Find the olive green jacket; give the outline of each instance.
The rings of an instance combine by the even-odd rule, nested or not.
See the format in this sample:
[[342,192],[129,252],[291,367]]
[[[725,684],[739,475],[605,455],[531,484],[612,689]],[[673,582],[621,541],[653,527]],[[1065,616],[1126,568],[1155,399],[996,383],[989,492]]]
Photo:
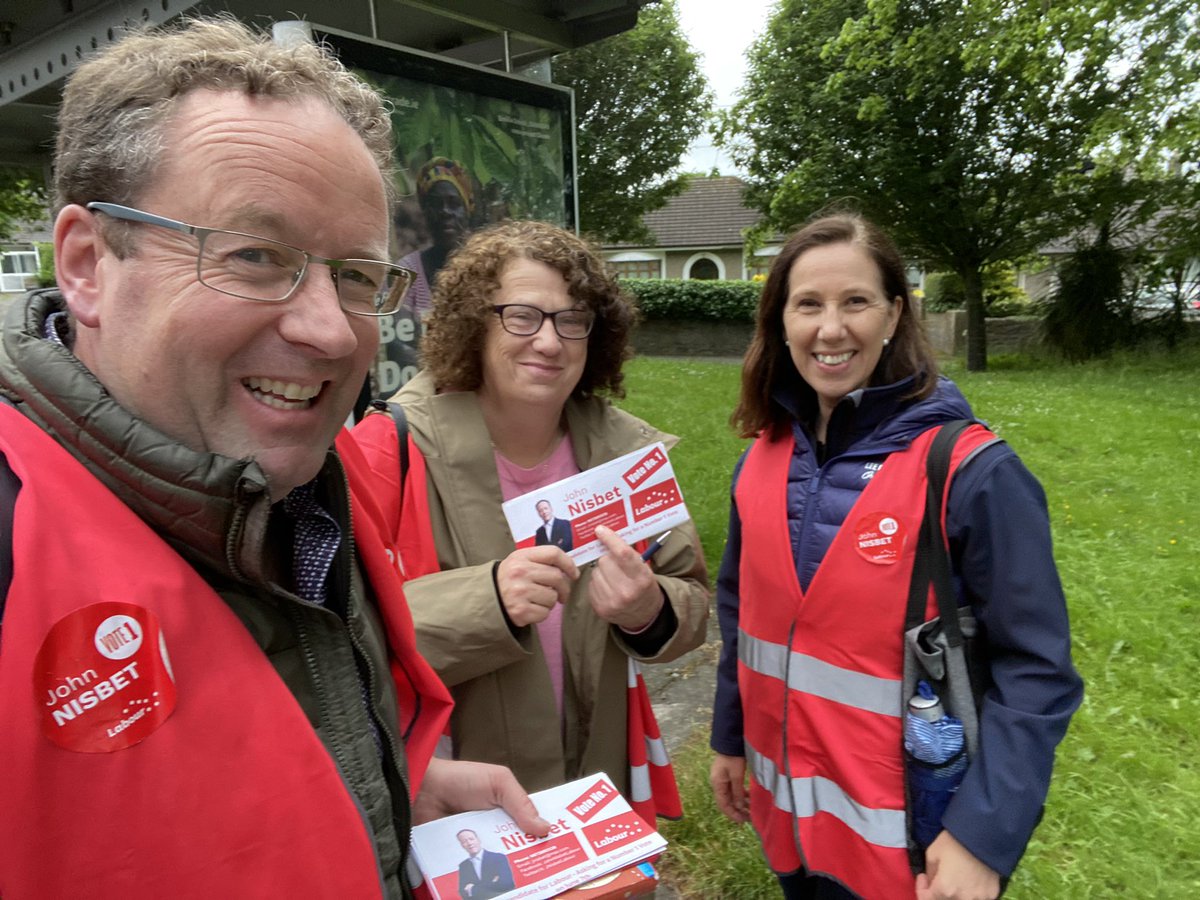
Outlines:
[[[292,545],[291,528],[270,495],[264,474],[256,462],[191,451],[136,418],[116,402],[66,346],[44,338],[47,316],[64,308],[57,292],[36,292],[8,308],[0,343],[0,393],[56,440],[196,569],[238,616],[288,686],[337,765],[375,837],[377,857],[388,897],[407,896],[400,874],[408,842],[409,812],[403,749],[398,737],[395,688],[389,673],[385,634],[355,560],[346,477],[332,450],[319,477],[318,498],[340,524],[343,538],[331,572],[329,603],[321,608],[289,592]],[[359,672],[366,671],[372,711],[369,722]],[[382,761],[371,721],[378,729],[384,749]]]

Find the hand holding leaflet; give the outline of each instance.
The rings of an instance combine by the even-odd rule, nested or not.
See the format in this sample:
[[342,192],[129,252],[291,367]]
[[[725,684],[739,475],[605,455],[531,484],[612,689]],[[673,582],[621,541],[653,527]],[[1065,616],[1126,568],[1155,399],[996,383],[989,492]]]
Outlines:
[[606,775],[600,773],[531,795],[542,822],[550,823],[545,835],[527,832],[500,808],[454,815],[412,828],[412,851],[431,896],[437,900],[458,898],[464,851],[468,850],[462,840],[466,832],[494,857],[502,855],[515,887],[494,897],[498,900],[545,900],[608,872],[614,872],[662,852],[667,841],[635,813]]
[[595,534],[605,553],[596,561],[587,597],[593,611],[599,618],[630,633],[639,633],[657,618],[665,602],[665,596],[651,567],[640,553],[609,528],[598,525]]
[[558,603],[565,602],[569,595],[571,584],[579,578],[578,566],[555,546],[536,546],[517,549],[499,563],[495,576],[497,591],[506,613],[516,626],[534,625],[544,620]]
[[583,565],[609,552],[597,536],[597,528],[609,528],[626,543],[631,544],[686,522],[689,515],[664,445],[658,442],[507,502],[502,506],[518,549],[551,542],[564,550],[576,564]]

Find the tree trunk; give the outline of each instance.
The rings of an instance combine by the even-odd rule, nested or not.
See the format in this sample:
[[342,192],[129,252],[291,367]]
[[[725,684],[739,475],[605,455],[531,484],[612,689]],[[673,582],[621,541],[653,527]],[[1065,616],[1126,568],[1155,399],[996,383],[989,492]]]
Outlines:
[[982,274],[978,265],[963,270],[959,273],[963,283],[967,316],[967,371],[980,372],[987,370],[986,325],[982,286]]

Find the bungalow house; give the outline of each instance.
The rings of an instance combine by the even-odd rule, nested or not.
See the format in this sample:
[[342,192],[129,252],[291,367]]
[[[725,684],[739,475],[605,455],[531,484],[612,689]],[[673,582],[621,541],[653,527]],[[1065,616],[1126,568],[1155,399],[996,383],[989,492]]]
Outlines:
[[[785,239],[783,235],[776,234],[760,248],[746,256],[744,232],[761,220],[761,214],[745,205],[742,197],[746,184],[736,176],[697,177],[690,179],[685,191],[669,200],[664,207],[646,214],[642,219],[655,239],[651,245],[620,243],[603,245],[602,251],[611,268],[621,277],[747,280],[766,276]],[[925,273],[920,264],[914,262],[907,271],[910,287],[924,289]]]
[[664,207],[646,214],[643,219],[654,238],[649,245],[622,243],[604,245],[602,251],[611,268],[621,277],[748,280],[766,273],[780,246],[779,242],[771,242],[746,259],[744,231],[761,220],[760,214],[745,205],[741,196],[746,185],[740,178],[732,176],[697,177],[690,179],[684,192],[670,199]]

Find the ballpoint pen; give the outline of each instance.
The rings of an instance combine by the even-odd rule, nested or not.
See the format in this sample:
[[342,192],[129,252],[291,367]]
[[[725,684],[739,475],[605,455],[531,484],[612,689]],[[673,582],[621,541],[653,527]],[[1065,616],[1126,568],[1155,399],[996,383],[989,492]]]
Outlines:
[[651,543],[641,555],[642,561],[649,561],[652,556],[659,550],[672,531],[668,530],[661,535]]

